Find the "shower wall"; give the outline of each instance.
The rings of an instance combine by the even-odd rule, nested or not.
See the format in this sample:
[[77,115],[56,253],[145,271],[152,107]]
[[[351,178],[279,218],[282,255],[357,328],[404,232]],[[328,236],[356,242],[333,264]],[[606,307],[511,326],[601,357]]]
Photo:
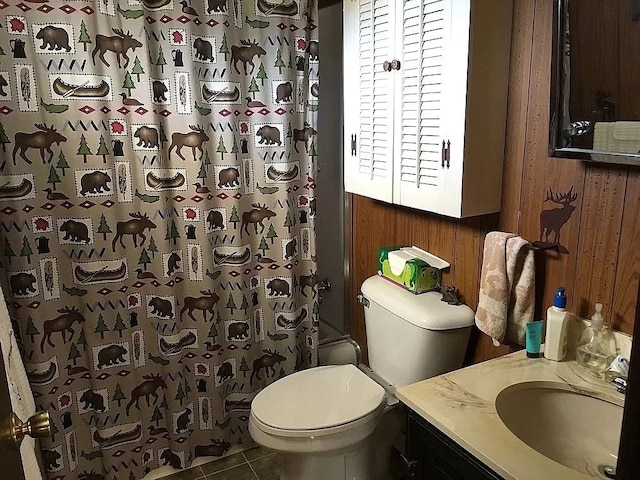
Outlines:
[[342,101],[343,97],[342,76],[342,3],[320,9],[319,15],[321,55],[323,59],[320,74],[321,100],[318,115],[318,179],[316,190],[318,215],[316,219],[318,276],[320,280],[328,279],[331,285],[331,292],[322,292],[322,302],[320,306],[321,324],[320,338],[346,333],[348,329],[345,312],[345,200],[343,191],[342,124]]

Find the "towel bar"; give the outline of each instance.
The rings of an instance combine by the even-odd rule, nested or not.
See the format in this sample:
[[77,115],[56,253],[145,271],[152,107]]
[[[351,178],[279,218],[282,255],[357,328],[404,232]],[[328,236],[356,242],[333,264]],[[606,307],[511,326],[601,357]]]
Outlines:
[[537,252],[540,251],[554,250],[560,253],[559,246],[559,244],[546,245],[542,246],[537,246],[533,244],[531,244],[527,246],[527,247]]

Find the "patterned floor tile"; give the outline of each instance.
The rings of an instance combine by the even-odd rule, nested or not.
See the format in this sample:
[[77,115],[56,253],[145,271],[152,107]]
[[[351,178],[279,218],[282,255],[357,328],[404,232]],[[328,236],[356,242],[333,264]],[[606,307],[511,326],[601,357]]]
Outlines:
[[243,464],[238,466],[234,467],[215,473],[206,476],[206,480],[259,480],[257,476],[253,472],[248,464]]
[[247,461],[251,462],[252,461],[265,456],[270,455],[275,452],[269,449],[259,446],[258,447],[247,450],[241,453],[243,453]]
[[242,453],[238,453],[223,458],[214,460],[208,463],[200,465],[205,475],[206,474],[210,474],[231,468],[239,465],[246,462],[246,461]]
[[161,480],[194,480],[203,478],[204,474],[200,467],[195,467],[189,469],[183,470],[165,477]]
[[281,464],[282,457],[278,454],[272,454],[250,462],[251,467],[256,473],[260,480],[280,480]]

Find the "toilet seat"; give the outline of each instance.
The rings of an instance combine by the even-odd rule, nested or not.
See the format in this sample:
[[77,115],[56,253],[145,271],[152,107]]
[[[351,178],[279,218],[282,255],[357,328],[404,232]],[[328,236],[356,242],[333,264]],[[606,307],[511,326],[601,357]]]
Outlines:
[[253,400],[251,410],[251,419],[254,426],[267,434],[283,437],[305,437],[331,435],[358,428],[376,418],[385,409],[385,390],[352,364],[317,367],[292,374],[266,387]]

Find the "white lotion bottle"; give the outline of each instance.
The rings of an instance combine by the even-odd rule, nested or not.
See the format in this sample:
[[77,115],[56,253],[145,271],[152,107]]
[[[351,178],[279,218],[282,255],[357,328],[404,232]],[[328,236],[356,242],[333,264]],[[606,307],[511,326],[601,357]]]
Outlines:
[[566,311],[566,303],[567,299],[564,287],[558,287],[552,306],[547,309],[546,320],[546,332],[544,353],[544,357],[550,360],[557,361],[563,360],[567,351],[567,326],[570,313]]

